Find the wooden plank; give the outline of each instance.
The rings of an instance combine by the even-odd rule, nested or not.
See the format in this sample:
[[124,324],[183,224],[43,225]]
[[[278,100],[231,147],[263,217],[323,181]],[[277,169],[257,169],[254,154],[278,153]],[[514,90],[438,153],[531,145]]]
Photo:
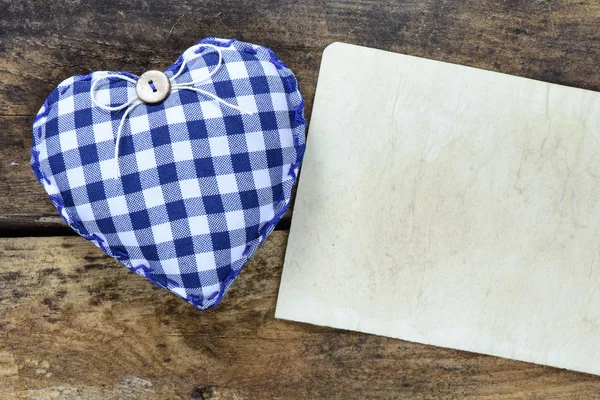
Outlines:
[[506,399],[594,399],[600,392],[600,377],[363,334],[276,320],[273,316],[287,236],[286,232],[275,232],[259,250],[218,307],[209,311],[200,311],[125,269],[83,239],[74,237],[0,239],[0,398],[41,398],[62,393],[61,399],[97,399],[116,398],[141,399],[284,399],[331,398],[446,399],[467,398]]
[[[139,74],[149,69],[161,69],[173,62],[180,52],[204,36],[232,37],[269,46],[295,71],[306,99],[307,115],[310,115],[322,49],[331,42],[342,41],[498,71],[573,86],[596,90],[600,89],[600,30],[596,27],[600,13],[600,2],[560,1],[453,1],[417,0],[389,1],[361,0],[328,1],[318,0],[274,0],[213,2],[206,0],[171,0],[167,6],[159,0],[132,1],[123,3],[26,0],[4,3],[0,18],[0,187],[0,224],[0,232],[60,227],[62,223],[28,168],[31,121],[47,95],[62,79],[100,69],[129,71]],[[20,200],[17,208],[14,203],[17,196]]]

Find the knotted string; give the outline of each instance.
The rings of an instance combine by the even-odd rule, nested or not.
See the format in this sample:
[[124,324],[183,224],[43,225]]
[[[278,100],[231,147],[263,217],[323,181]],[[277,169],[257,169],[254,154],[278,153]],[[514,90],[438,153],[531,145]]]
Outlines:
[[[181,65],[177,73],[169,78],[171,85],[171,93],[177,90],[190,90],[204,95],[222,104],[231,108],[247,114],[253,114],[253,113],[226,101],[219,97],[207,91],[201,89],[193,86],[204,83],[212,77],[219,70],[222,65],[222,56],[221,49],[213,45],[203,43],[189,48],[184,54]],[[120,175],[118,160],[120,143],[123,127],[127,118],[136,107],[144,103],[137,95],[123,104],[118,106],[110,106],[105,104],[101,104],[96,101],[96,87],[101,80],[113,78],[124,80],[131,83],[136,84],[137,80],[125,75],[116,73],[111,73],[92,80],[90,91],[92,104],[104,110],[112,112],[117,112],[126,109],[122,117],[117,130],[115,146],[114,163],[116,173],[115,178]],[[191,82],[176,83],[176,79],[182,74],[190,56],[196,53],[201,48],[209,48],[217,51],[219,59],[215,68],[204,77]]]

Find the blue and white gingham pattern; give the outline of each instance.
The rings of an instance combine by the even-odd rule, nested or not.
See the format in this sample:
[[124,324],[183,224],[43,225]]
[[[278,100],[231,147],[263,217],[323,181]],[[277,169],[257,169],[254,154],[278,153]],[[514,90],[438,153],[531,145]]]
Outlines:
[[[114,180],[115,133],[125,111],[111,112],[93,106],[90,93],[91,80],[109,73],[98,72],[65,80],[48,97],[33,124],[32,169],[62,216],[72,228],[130,269],[180,296],[198,308],[205,309],[216,305],[248,259],[270,233],[287,208],[305,147],[303,101],[294,75],[269,49],[239,41],[208,38],[200,42],[219,46],[224,61],[213,77],[198,87],[253,113],[244,114],[201,94],[187,90],[173,91],[161,105],[139,105],[126,119],[123,129],[118,160],[120,176]],[[96,101],[113,106],[124,104],[135,94],[135,86],[123,80],[110,78],[97,86]],[[204,47],[188,59],[184,72],[176,81],[183,83],[202,78],[218,63],[218,54]],[[171,78],[181,66],[181,58],[164,72]]]

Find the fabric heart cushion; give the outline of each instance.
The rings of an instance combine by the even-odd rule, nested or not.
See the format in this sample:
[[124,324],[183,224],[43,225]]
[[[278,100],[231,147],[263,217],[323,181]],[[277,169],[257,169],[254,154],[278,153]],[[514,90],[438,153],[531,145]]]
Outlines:
[[[164,71],[170,90],[164,101],[154,104],[141,102],[136,89],[139,77],[125,72],[98,72],[70,78],[59,84],[46,100],[33,123],[32,169],[62,217],[75,231],[132,270],[183,298],[197,308],[206,309],[217,305],[249,258],[272,231],[287,209],[305,148],[304,105],[295,76],[270,49],[236,40],[207,38],[185,51],[175,63]],[[150,81],[151,91],[157,92],[154,82]]]

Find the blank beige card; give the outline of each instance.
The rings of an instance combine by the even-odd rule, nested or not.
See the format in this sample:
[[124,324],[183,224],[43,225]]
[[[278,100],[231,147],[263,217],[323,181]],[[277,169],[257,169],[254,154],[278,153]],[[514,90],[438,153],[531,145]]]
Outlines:
[[413,341],[600,374],[600,94],[497,73],[335,42],[324,52],[293,218],[275,317],[388,336]]

